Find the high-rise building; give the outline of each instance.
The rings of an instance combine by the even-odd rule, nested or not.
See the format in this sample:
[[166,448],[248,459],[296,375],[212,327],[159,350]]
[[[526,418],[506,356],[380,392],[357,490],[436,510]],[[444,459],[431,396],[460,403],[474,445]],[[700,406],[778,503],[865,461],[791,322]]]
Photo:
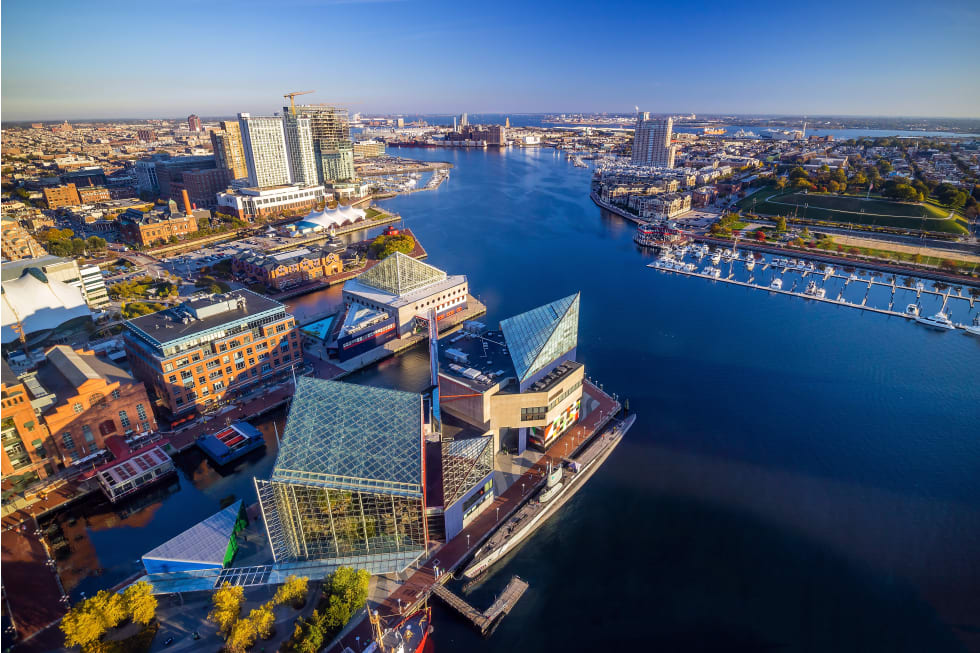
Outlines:
[[670,168],[674,167],[675,148],[671,145],[672,131],[672,118],[658,119],[650,119],[648,112],[644,112],[638,116],[635,128],[632,156],[632,164]]
[[195,114],[191,114],[187,119],[189,131],[199,132],[202,131],[202,123],[199,117]]
[[462,113],[460,117],[459,125],[460,127],[464,127],[468,125],[468,117],[466,113]]
[[283,122],[286,139],[287,152],[289,157],[289,166],[292,183],[303,186],[312,186],[317,184],[318,179],[317,168],[315,160],[310,118],[306,116],[297,116],[288,112],[284,114]]
[[235,121],[221,121],[222,134],[212,131],[210,135],[217,167],[231,171],[231,179],[237,179],[247,178],[248,174],[245,156],[243,148],[239,123]]
[[[322,105],[302,105],[296,107],[296,115],[309,117],[319,181],[325,182],[350,180],[355,177],[353,162],[353,146],[351,141],[347,109]],[[284,107],[284,112],[290,111]]]
[[291,182],[290,168],[282,117],[253,117],[246,113],[239,113],[239,124],[250,186],[258,188],[287,185]]

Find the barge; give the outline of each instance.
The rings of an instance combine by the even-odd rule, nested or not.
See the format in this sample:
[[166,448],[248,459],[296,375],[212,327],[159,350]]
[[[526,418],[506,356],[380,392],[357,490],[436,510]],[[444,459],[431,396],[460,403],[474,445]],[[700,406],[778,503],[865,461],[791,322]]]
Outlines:
[[214,433],[200,436],[196,444],[215,465],[224,465],[234,461],[250,452],[266,445],[261,432],[253,426],[243,421],[237,421]]

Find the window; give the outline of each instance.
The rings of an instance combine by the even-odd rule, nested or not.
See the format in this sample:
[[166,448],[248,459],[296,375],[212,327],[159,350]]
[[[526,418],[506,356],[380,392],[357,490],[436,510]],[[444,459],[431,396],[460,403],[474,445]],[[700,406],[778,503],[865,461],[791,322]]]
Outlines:
[[175,401],[175,406],[180,406],[184,404],[184,401],[183,397],[177,397]]
[[141,421],[147,421],[147,416],[144,405],[140,402],[136,407],[137,412],[138,416]]
[[247,367],[246,366],[244,362],[240,362],[236,363],[236,369],[239,370],[243,370]]
[[86,442],[90,445],[94,444],[95,438],[93,433],[89,425],[86,424],[82,426],[83,436]]
[[127,414],[125,410],[120,410],[119,412],[120,422],[124,429],[130,427],[130,422]]
[[64,432],[62,436],[63,443],[66,449],[72,450],[75,449],[75,444],[73,440],[72,436],[70,432]]
[[72,407],[74,412],[77,414],[81,413],[84,409],[81,403],[74,403]]
[[171,383],[175,383],[177,382],[177,378],[176,375],[170,375],[168,378],[168,382]]
[[204,367],[199,365],[195,367],[195,372],[200,374],[201,373],[204,371]]
[[207,381],[207,379],[203,376],[202,376],[198,378],[198,383],[201,384],[205,384]]
[[119,388],[115,389],[111,392],[111,397],[114,399],[119,399],[121,395]]
[[547,412],[547,408],[543,406],[539,407],[521,408],[521,421],[531,421],[543,419],[545,418]]
[[91,408],[94,408],[106,404],[106,399],[102,393],[97,392],[93,393],[89,397],[89,404]]
[[100,433],[103,437],[110,435],[116,432],[117,428],[113,420],[109,419],[100,423],[99,427]]

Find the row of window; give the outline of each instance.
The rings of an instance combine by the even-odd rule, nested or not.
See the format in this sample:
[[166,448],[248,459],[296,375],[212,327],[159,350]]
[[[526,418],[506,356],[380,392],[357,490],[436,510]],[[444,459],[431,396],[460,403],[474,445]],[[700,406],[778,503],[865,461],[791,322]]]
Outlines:
[[[89,396],[88,401],[90,408],[94,408],[106,404],[105,396],[101,393],[93,393]],[[83,404],[79,402],[75,402],[72,407],[75,414],[79,414],[83,412],[84,408]],[[110,394],[113,399],[119,399],[121,395],[119,389],[114,389]]]
[[[149,422],[148,415],[144,403],[137,403],[136,410],[142,431],[149,431]],[[98,426],[101,436],[106,437],[117,432],[117,428],[113,419],[105,419]],[[96,444],[96,439],[89,424],[82,424],[82,431],[83,439],[90,449]],[[67,431],[62,434],[62,441],[66,449],[74,450],[76,446],[71,432]],[[126,410],[120,410],[118,413],[120,425],[128,431],[132,425]]]

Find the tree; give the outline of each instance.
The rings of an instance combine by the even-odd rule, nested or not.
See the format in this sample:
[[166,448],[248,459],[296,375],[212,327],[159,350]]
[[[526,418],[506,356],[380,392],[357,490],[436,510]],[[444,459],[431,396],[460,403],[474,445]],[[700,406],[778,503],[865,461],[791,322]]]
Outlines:
[[232,627],[238,619],[242,604],[244,600],[244,589],[239,586],[232,586],[226,581],[219,589],[214,592],[212,600],[212,609],[207,617],[208,621],[215,623],[223,634],[230,633]]
[[65,647],[80,646],[87,646],[99,640],[106,631],[104,623],[99,614],[87,609],[88,601],[84,601],[72,608],[61,620],[60,627],[65,635]]
[[235,620],[229,629],[229,633],[225,643],[225,649],[234,653],[240,653],[246,651],[253,646],[257,638],[257,634],[254,623],[248,618]]
[[325,634],[324,618],[318,611],[314,611],[309,619],[298,619],[293,634],[286,646],[287,650],[299,653],[317,653],[322,646]]
[[766,240],[766,236],[765,232],[761,229],[758,229],[755,233],[755,239],[760,242],[764,242]]
[[803,167],[798,166],[792,169],[789,173],[790,180],[809,179],[809,174]]
[[349,567],[341,566],[329,578],[330,593],[341,597],[352,609],[352,613],[362,607],[366,603],[370,580],[370,574],[366,569],[355,570]]
[[141,581],[130,586],[124,591],[122,596],[126,611],[129,617],[133,622],[145,625],[149,623],[155,618],[155,614],[158,603],[152,592],[151,586],[146,581]]
[[787,181],[785,177],[780,177],[776,179],[775,186],[778,190],[784,190],[787,184]]
[[324,617],[324,623],[327,628],[332,629],[340,629],[349,621],[352,615],[351,606],[338,595],[330,595],[329,602]]
[[787,219],[783,216],[778,216],[775,218],[776,228],[777,232],[782,233],[787,231]]
[[258,638],[267,639],[272,636],[275,622],[274,607],[273,602],[267,602],[260,607],[251,611],[248,618],[251,623]]
[[296,603],[305,600],[308,588],[308,583],[309,579],[306,577],[299,577],[291,575],[286,578],[284,583],[276,591],[273,601],[276,605],[282,605],[288,603]]
[[102,590],[94,597],[88,600],[91,604],[91,609],[95,612],[99,613],[104,622],[107,630],[114,627],[128,617],[123,598],[120,594],[106,590]]

